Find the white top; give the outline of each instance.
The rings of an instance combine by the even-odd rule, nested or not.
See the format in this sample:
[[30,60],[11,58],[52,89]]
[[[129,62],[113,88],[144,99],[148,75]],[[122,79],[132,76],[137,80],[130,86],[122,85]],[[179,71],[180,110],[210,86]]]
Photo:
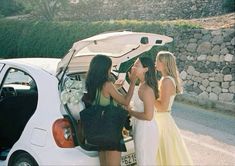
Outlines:
[[[130,105],[134,111],[140,112],[144,112],[144,106],[143,101],[139,98],[138,91],[140,84],[137,88],[136,86],[133,93],[132,101],[131,99]],[[154,106],[154,114],[156,111],[155,109],[156,109]]]
[[[142,166],[151,166],[156,165],[157,161],[156,160],[156,156],[159,144],[159,136],[157,123],[154,117],[154,115],[152,119],[153,120],[147,121],[149,120],[142,120],[135,118],[133,118],[133,134],[135,149],[137,164],[137,165]],[[138,90],[135,90],[135,94],[133,96],[133,107],[134,111],[140,112],[144,112],[144,105],[143,101],[139,98],[138,94]],[[156,112],[154,109],[154,113]]]

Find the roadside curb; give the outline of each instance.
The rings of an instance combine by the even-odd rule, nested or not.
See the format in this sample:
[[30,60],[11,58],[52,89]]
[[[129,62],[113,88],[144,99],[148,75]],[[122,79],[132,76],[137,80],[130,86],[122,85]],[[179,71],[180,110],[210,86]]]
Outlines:
[[211,100],[207,98],[203,98],[201,97],[195,96],[188,94],[181,94],[183,95],[178,95],[176,96],[176,100],[177,102],[181,102],[198,106],[208,110],[212,110],[217,111],[223,113],[227,113],[231,115],[235,115],[235,103],[224,102]]

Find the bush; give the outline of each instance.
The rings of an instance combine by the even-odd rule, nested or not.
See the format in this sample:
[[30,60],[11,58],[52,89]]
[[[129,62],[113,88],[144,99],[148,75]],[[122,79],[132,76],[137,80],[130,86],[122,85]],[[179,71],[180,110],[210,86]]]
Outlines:
[[[140,21],[130,20],[132,21],[124,20],[117,21],[83,22],[44,22],[20,20],[10,20],[2,19],[0,22],[0,58],[25,57],[58,57],[60,58],[67,53],[67,51],[71,48],[73,43],[79,40],[101,33],[106,31],[127,30],[147,32],[156,33],[171,36],[171,31],[174,30],[177,32],[181,30],[179,29],[197,28],[197,26],[179,22],[172,24],[166,22],[148,21]],[[158,48],[153,48],[153,51],[147,52],[153,56],[154,50]],[[168,45],[172,48],[174,46]]]
[[235,10],[235,0],[224,0],[223,2],[223,6],[226,11],[229,12],[234,12]]
[[24,9],[23,5],[21,3],[17,2],[14,0],[1,0],[0,11],[0,13],[4,16],[12,16],[18,14],[20,14]]

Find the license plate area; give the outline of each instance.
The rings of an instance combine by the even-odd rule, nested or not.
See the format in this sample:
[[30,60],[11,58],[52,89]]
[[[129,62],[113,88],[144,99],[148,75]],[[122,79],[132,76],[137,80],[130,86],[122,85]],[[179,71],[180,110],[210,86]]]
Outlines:
[[122,166],[133,166],[137,165],[136,161],[136,157],[135,153],[130,153],[132,154],[127,154],[129,155],[122,156],[121,163]]

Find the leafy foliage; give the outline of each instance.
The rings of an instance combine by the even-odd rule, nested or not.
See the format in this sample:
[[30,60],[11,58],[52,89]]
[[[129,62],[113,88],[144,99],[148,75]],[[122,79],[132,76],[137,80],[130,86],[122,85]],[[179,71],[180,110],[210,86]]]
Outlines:
[[224,0],[223,3],[223,7],[224,7],[226,11],[230,12],[234,12],[235,10],[235,0]]
[[60,15],[64,15],[64,13],[69,4],[69,0],[18,0],[16,1],[20,1],[23,6],[24,6],[26,11],[30,11],[30,14],[39,20],[44,20],[49,21],[56,20],[56,18]]
[[20,13],[24,10],[24,6],[22,4],[15,0],[1,0],[0,5],[1,3],[0,8],[0,15],[5,16],[10,16],[15,15]]
[[[63,22],[33,21],[13,20],[8,20],[2,19],[0,22],[0,58],[25,57],[61,57],[66,54],[68,50],[72,47],[73,43],[79,40],[101,33],[108,31],[117,31],[130,30],[134,31],[155,33],[169,36],[173,36],[171,29],[177,32],[181,29],[190,28],[195,28],[195,25],[187,25],[185,24],[181,25],[177,23],[172,24],[166,23],[157,22],[139,21],[134,20],[130,21],[126,20],[112,21],[88,22],[71,22],[67,21]],[[147,52],[153,56],[154,56],[154,49],[160,49],[159,48],[153,48],[153,51]],[[168,48],[173,50],[173,45],[169,45]]]

